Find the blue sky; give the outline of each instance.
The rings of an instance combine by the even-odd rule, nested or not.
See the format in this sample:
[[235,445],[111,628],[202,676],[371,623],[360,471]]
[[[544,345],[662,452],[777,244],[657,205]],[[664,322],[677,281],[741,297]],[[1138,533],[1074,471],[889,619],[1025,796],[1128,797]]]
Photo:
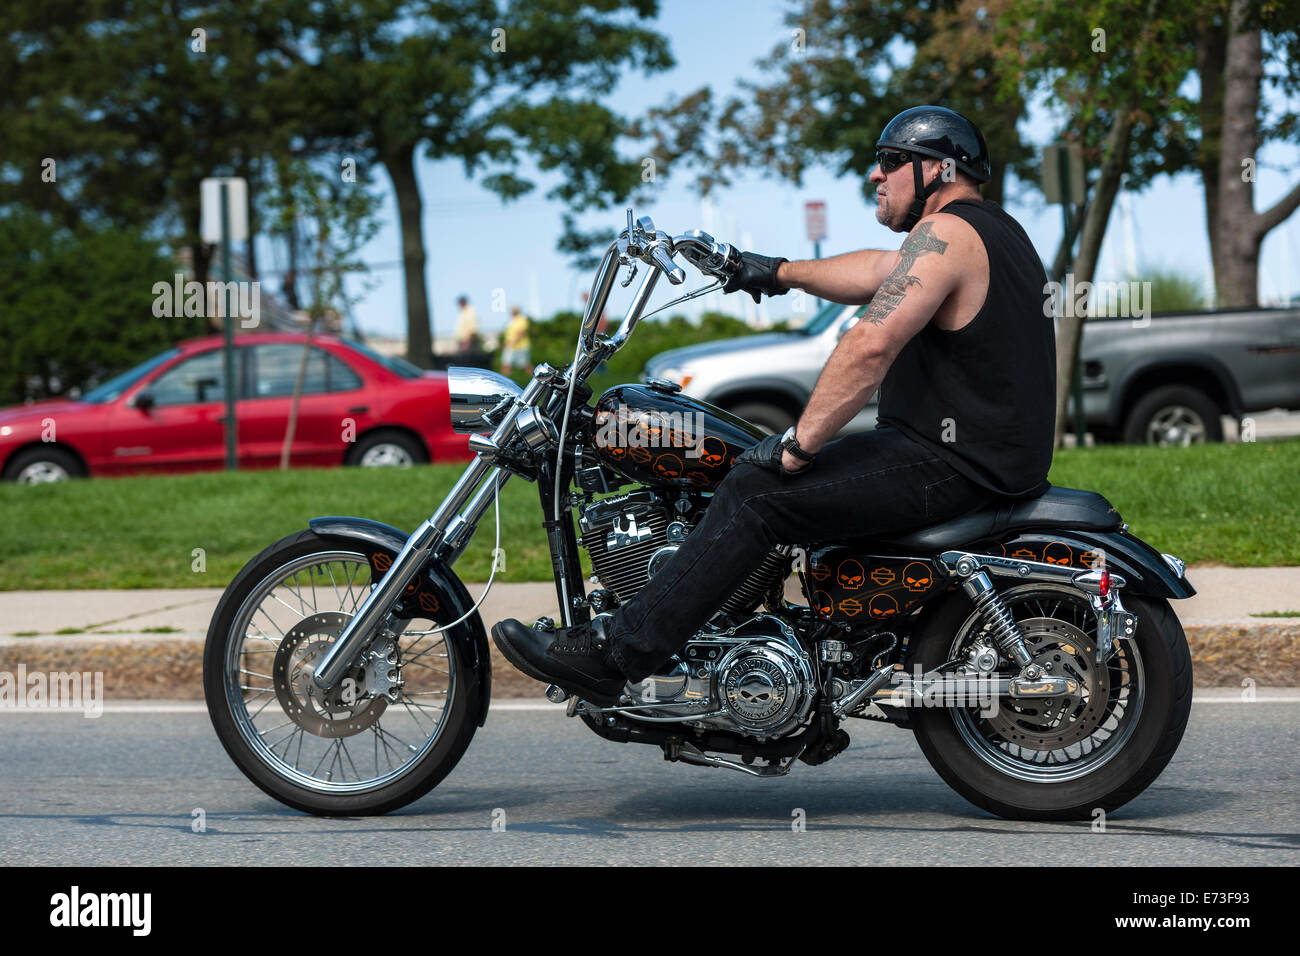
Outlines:
[[[436,337],[452,333],[457,295],[467,294],[476,305],[485,332],[503,328],[511,303],[548,315],[560,308],[576,306],[592,275],[575,273],[555,250],[562,206],[541,198],[549,186],[544,177],[530,196],[507,205],[466,177],[459,163],[420,160],[418,171],[423,195],[428,287]],[[722,97],[733,91],[738,78],[760,79],[755,62],[790,36],[781,19],[787,5],[779,0],[717,0],[713,3],[664,0],[656,28],[668,38],[678,66],[652,77],[630,73],[607,103],[626,117],[708,84]],[[813,250],[804,233],[804,201],[826,201],[830,234],[821,252],[830,255],[865,247],[896,248],[901,238],[875,222],[874,205],[863,200],[857,177],[838,177],[823,169],[808,174],[802,187],[753,175],[714,195],[712,234],[743,248],[790,258],[810,258]],[[1209,254],[1199,178],[1187,174],[1159,179],[1143,192],[1129,194],[1127,224],[1120,205],[1112,216],[1097,278],[1123,278],[1131,250],[1139,268],[1168,267],[1209,280]],[[387,176],[380,170],[375,182],[383,194],[382,227],[361,256],[376,267],[366,281],[372,286],[354,312],[365,333],[398,337],[405,335],[405,313],[396,210]],[[1265,240],[1261,265],[1261,297],[1300,295],[1300,216],[1294,216]],[[1021,221],[1044,259],[1052,259],[1061,233],[1060,207],[1046,206],[1035,188],[1009,180],[1005,206]],[[700,200],[689,188],[689,174],[663,181],[651,206],[636,209],[673,234],[705,225]],[[1256,186],[1257,209],[1281,197],[1300,172],[1300,149],[1277,145],[1262,153]],[[1037,143],[1048,143],[1056,130],[1046,113],[1034,110],[1024,132]],[[618,210],[580,217],[582,227],[621,226],[623,213]],[[654,300],[657,304],[704,283],[689,267],[687,285],[673,292],[662,282]],[[797,301],[790,295],[769,301],[770,318],[789,318]],[[691,315],[705,306],[722,304],[717,294],[670,310]],[[748,296],[728,296],[726,306],[748,309]]]

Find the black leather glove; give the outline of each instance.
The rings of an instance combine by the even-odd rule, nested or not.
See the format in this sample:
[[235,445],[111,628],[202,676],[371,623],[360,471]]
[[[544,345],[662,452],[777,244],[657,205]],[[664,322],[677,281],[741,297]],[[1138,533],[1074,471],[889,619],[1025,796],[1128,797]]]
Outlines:
[[726,283],[722,289],[726,293],[741,291],[748,291],[757,304],[760,300],[760,294],[766,294],[770,296],[786,294],[790,290],[777,286],[777,270],[780,264],[789,261],[783,257],[769,257],[747,252],[740,253],[741,267]]
[[749,462],[769,471],[775,472],[787,477],[794,477],[805,473],[811,463],[806,464],[794,471],[787,470],[783,465],[782,458],[784,451],[783,441],[784,435],[774,434],[767,436],[735,458],[735,464]]

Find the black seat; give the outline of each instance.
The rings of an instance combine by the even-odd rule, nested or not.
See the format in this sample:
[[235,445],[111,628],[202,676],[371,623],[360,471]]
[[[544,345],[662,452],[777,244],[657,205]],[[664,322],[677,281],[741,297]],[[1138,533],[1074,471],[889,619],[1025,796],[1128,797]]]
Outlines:
[[1122,522],[1119,513],[1102,494],[1075,489],[1052,487],[1040,497],[1024,499],[1005,499],[935,525],[913,530],[870,539],[873,545],[886,544],[914,553],[932,553],[961,547],[976,541],[1027,528],[1104,531],[1117,530]]

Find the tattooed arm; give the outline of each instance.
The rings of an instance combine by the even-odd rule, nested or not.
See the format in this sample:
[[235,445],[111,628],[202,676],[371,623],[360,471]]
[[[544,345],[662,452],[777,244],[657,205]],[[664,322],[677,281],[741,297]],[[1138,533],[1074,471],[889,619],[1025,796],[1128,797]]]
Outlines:
[[[825,366],[795,432],[801,448],[815,453],[861,410],[879,386],[893,360],[906,343],[925,326],[950,297],[958,293],[963,282],[987,283],[987,263],[980,238],[965,221],[939,212],[919,222],[896,253],[889,253],[890,268],[881,278],[862,321],[844,334]],[[785,466],[792,471],[801,463],[786,453]]]

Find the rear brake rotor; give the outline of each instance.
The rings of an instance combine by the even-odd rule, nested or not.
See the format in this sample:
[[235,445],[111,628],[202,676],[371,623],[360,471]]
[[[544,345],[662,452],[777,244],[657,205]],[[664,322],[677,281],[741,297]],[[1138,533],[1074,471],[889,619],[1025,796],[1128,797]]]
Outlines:
[[1046,676],[1068,678],[1077,682],[1079,688],[1075,693],[1043,700],[999,698],[997,714],[985,719],[988,728],[1009,742],[1030,750],[1058,750],[1085,739],[1094,732],[1106,715],[1110,689],[1110,677],[1108,667],[1097,665],[1093,640],[1078,627],[1056,618],[1040,617],[1021,620],[1017,622],[1034,662],[1044,669]]
[[305,617],[289,630],[276,653],[272,673],[276,695],[286,715],[309,733],[323,738],[343,738],[362,732],[375,723],[386,710],[388,698],[366,696],[365,676],[362,667],[352,667],[334,689],[322,691],[313,680],[314,670],[350,619],[350,615],[326,612]]

